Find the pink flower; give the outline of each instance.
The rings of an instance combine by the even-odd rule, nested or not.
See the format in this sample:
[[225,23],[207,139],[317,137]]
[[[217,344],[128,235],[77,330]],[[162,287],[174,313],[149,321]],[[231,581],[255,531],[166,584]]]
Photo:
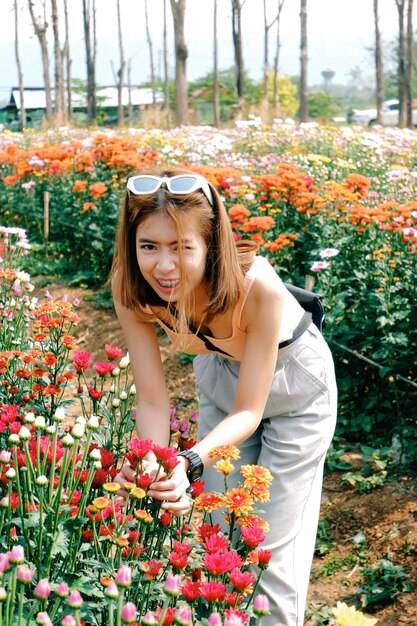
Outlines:
[[43,625],[46,626],[53,626],[49,616],[47,612],[41,612],[37,614],[36,620],[37,624]]
[[238,568],[234,568],[229,575],[230,580],[235,589],[239,591],[243,591],[249,587],[255,580],[255,577],[251,573],[247,571],[242,573]]
[[222,626],[222,620],[221,615],[217,612],[215,612],[211,614],[208,619],[209,626]]
[[83,605],[83,600],[81,594],[76,590],[72,590],[74,591],[71,591],[67,599],[67,603],[71,608],[78,609]]
[[192,612],[190,607],[182,606],[176,610],[175,617],[175,621],[182,626],[187,626],[191,624],[192,616]]
[[123,607],[121,613],[121,621],[126,624],[128,624],[132,623],[136,621],[136,605],[131,602],[127,602]]
[[310,266],[310,270],[314,272],[318,272],[324,269],[327,269],[328,267],[328,263],[325,261],[316,261]]
[[167,595],[172,596],[178,596],[180,592],[180,588],[182,579],[180,575],[173,575],[169,573],[165,582],[164,591]]
[[83,351],[75,351],[74,356],[73,362],[75,370],[79,373],[83,372],[89,367],[89,363],[91,358],[91,353]]
[[267,615],[269,612],[269,602],[267,596],[262,594],[260,594],[255,597],[253,604],[253,609],[256,615],[261,616]]
[[76,622],[75,618],[71,615],[65,615],[61,620],[61,625],[64,626],[76,626]]
[[148,611],[141,619],[141,624],[145,625],[146,626],[152,626],[155,624],[157,624],[157,620],[155,616],[150,612]]
[[119,592],[116,583],[112,580],[106,588],[104,592],[106,596],[112,599],[117,599],[119,596]]
[[93,365],[94,370],[98,373],[100,377],[104,377],[109,373],[110,373],[116,368],[116,364],[107,362],[105,361],[101,361],[99,362],[95,362]]
[[105,349],[107,356],[108,360],[115,360],[119,358],[123,355],[123,350],[115,346],[114,346],[107,344],[105,345]]
[[19,545],[15,545],[17,546],[13,546],[8,555],[9,559],[12,564],[20,564],[24,562],[24,550],[23,546]]
[[17,572],[17,580],[22,583],[27,584],[31,583],[34,577],[35,573],[35,571],[30,569],[28,565],[24,564],[18,567]]
[[115,581],[117,586],[122,587],[130,587],[132,580],[132,571],[130,567],[126,564],[122,564],[119,569],[116,575]]
[[340,251],[338,249],[332,248],[326,248],[319,253],[321,258],[330,258],[338,255]]
[[47,578],[44,578],[39,581],[34,590],[34,594],[38,599],[42,600],[46,600],[49,596],[51,592],[51,590],[49,582]]
[[55,590],[55,594],[62,598],[63,598],[67,597],[69,593],[69,589],[67,583],[63,582],[61,582]]

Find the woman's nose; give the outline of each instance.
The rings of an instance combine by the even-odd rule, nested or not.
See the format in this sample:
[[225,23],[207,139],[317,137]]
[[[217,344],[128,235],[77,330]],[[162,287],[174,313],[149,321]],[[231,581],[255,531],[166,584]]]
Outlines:
[[168,272],[176,267],[176,255],[167,249],[166,251],[160,251],[157,262],[158,268],[161,271]]

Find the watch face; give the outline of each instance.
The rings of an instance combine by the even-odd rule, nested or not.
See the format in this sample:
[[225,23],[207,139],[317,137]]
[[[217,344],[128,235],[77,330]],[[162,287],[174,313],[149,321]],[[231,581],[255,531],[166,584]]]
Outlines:
[[203,472],[203,466],[204,465],[200,464],[199,465],[190,467],[189,476],[188,476],[190,483],[192,483],[198,480],[201,476]]

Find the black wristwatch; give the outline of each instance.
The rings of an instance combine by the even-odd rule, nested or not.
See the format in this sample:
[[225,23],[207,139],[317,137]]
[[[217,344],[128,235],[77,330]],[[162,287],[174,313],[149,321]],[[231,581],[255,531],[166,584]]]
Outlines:
[[197,453],[190,450],[186,450],[179,453],[178,456],[181,456],[185,458],[189,461],[189,465],[186,471],[188,480],[191,484],[199,480],[203,473],[204,467],[203,463],[200,457]]

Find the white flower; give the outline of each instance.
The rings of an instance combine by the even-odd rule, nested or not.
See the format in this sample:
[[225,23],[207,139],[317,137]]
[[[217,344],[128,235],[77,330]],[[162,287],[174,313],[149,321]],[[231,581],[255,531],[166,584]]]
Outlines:
[[338,255],[340,251],[338,249],[332,248],[326,248],[319,253],[321,258],[330,258]]
[[31,438],[31,434],[28,428],[24,426],[22,426],[19,431],[18,435],[20,440],[28,440]]
[[128,397],[126,392],[125,391],[121,391],[120,395],[120,399],[122,400],[126,400],[127,398]]
[[90,451],[89,456],[92,460],[97,461],[101,461],[101,453],[99,449],[95,448]]
[[88,421],[86,425],[87,429],[87,430],[91,430],[96,431],[99,429],[99,419],[97,415],[93,414]]
[[29,423],[29,424],[34,422],[35,421],[35,417],[34,413],[30,411],[25,415],[24,420],[25,423]]
[[61,442],[64,448],[65,447],[71,447],[74,443],[74,438],[68,433],[62,438]]
[[40,476],[36,478],[36,481],[37,485],[41,486],[45,486],[48,484],[48,480],[46,476],[44,475],[40,475]]
[[14,479],[16,476],[16,472],[14,468],[9,468],[9,470],[5,473],[6,478],[10,479]]
[[59,423],[63,421],[65,418],[65,409],[62,407],[57,407],[57,409],[56,409],[53,417],[54,421]]
[[75,423],[74,427],[72,428],[71,435],[76,439],[80,439],[84,436],[85,432],[85,424],[81,423]]
[[130,362],[130,360],[129,353],[126,353],[126,355],[120,359],[119,365],[120,369],[125,369],[129,366]]
[[37,429],[41,430],[45,429],[46,425],[45,417],[41,415],[36,416],[36,417],[34,421],[34,425],[35,429]]
[[116,408],[120,406],[120,399],[118,398],[114,398],[112,401],[112,407]]
[[129,395],[136,395],[136,386],[133,384],[132,384],[129,390]]

